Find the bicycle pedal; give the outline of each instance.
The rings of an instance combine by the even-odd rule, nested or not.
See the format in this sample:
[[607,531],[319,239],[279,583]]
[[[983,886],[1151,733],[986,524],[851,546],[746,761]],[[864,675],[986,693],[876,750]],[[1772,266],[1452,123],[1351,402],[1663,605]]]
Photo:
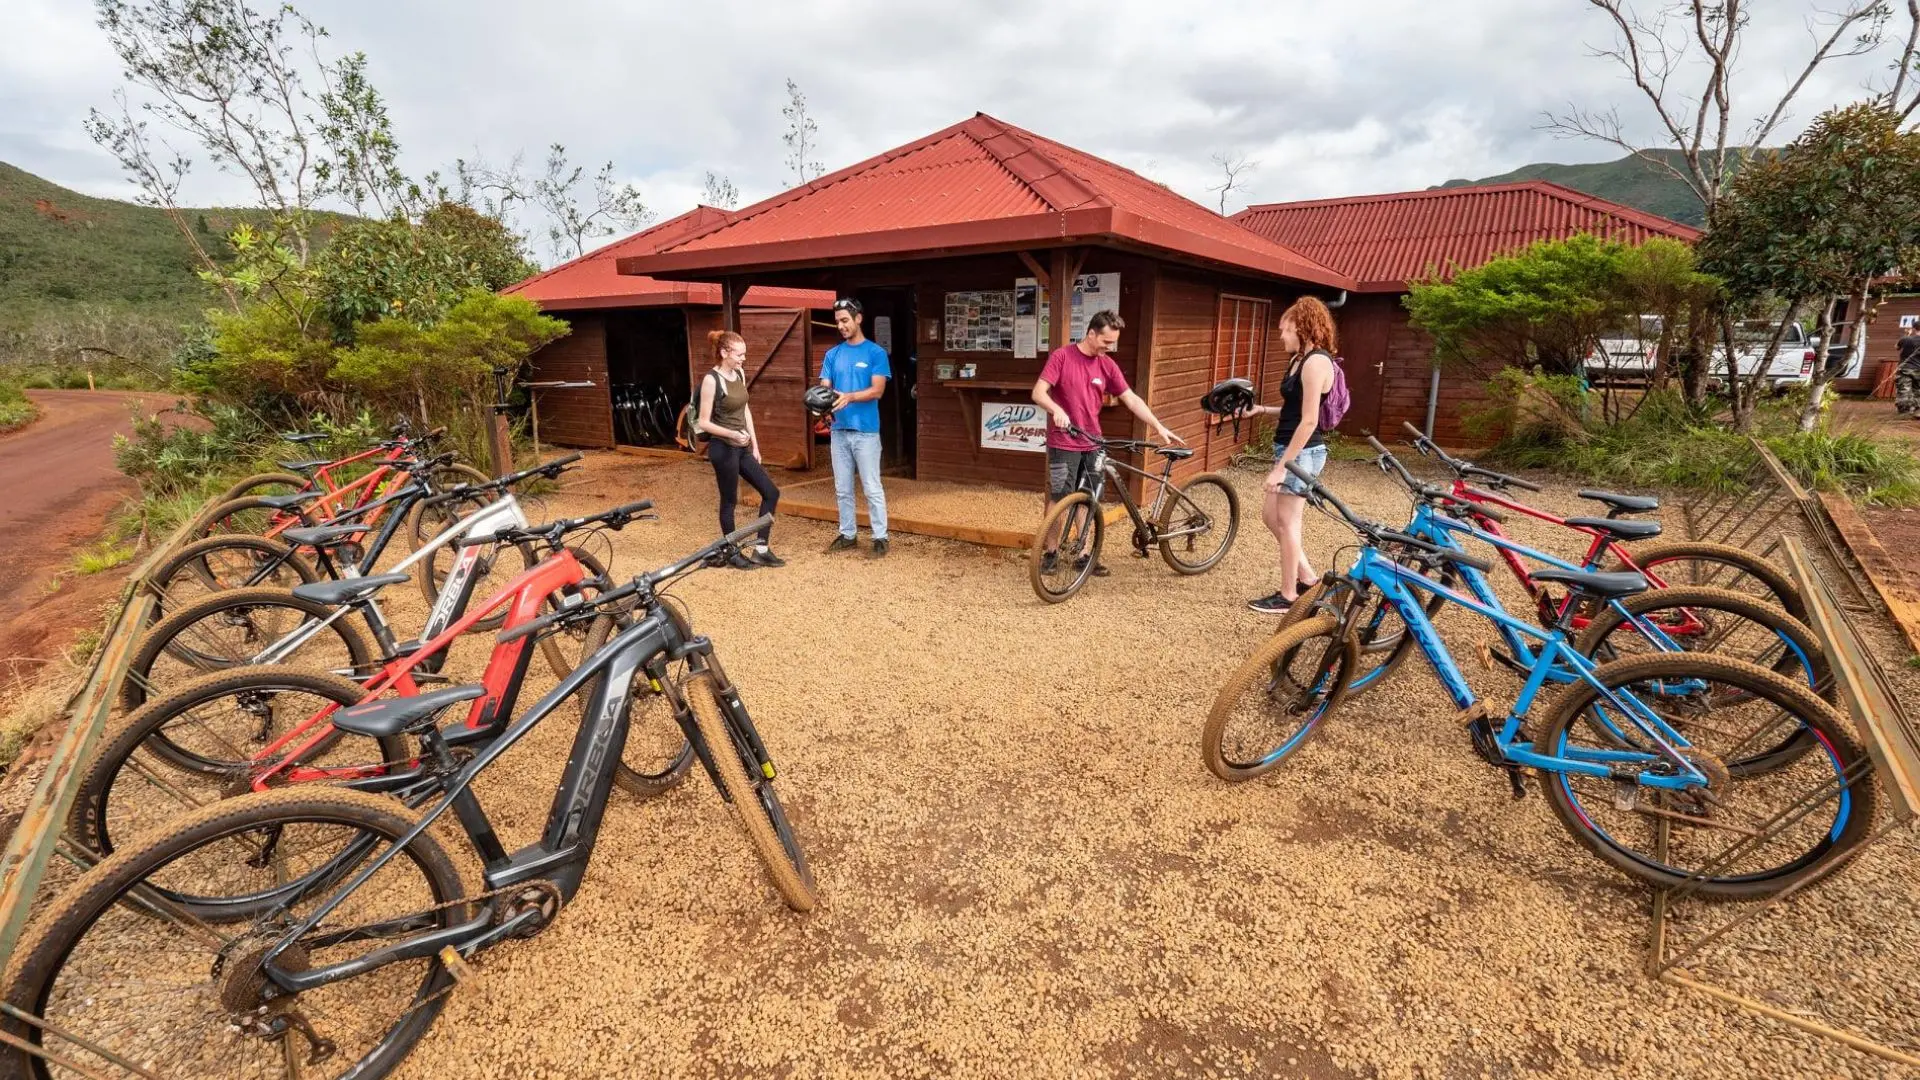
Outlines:
[[1491,671],[1494,667],[1494,660],[1490,646],[1484,642],[1477,646],[1476,653],[1483,671]]
[[457,983],[465,983],[478,979],[478,969],[467,962],[452,945],[442,947],[438,955],[440,960],[454,978]]
[[1526,790],[1523,776],[1519,768],[1514,766],[1508,766],[1507,773],[1512,791],[1512,796],[1515,801],[1523,800],[1526,795]]

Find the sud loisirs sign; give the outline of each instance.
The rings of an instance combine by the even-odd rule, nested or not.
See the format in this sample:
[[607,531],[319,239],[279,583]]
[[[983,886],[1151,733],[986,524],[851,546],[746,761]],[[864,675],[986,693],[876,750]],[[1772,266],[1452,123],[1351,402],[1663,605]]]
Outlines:
[[1046,418],[1038,406],[1030,403],[983,403],[981,409],[981,448],[1035,452],[1044,452],[1046,448]]

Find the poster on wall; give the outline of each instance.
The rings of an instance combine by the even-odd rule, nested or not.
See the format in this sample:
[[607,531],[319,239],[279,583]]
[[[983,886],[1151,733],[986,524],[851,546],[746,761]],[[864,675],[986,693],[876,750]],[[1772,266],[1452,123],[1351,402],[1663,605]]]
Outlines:
[[892,320],[890,316],[880,315],[874,317],[872,327],[872,336],[874,341],[891,357],[893,353],[893,339]]
[[1039,311],[1040,297],[1037,278],[1016,278],[1014,293],[1014,339],[1013,350],[1015,358],[1032,359],[1039,355],[1040,332],[1039,327]]
[[[1087,323],[1093,313],[1102,310],[1118,311],[1120,306],[1120,273],[1111,273],[1078,275],[1073,279],[1068,341],[1076,341],[1085,335]],[[1046,292],[1040,292],[1037,303],[1037,337],[1040,342],[1050,341],[1050,302]],[[1035,279],[1016,279],[1016,295],[1020,283]]]
[[983,449],[994,449],[1044,453],[1046,449],[1046,418],[1038,406],[1029,402],[1004,402],[1000,403],[982,403],[980,444]]
[[1916,324],[1920,324],[1920,315],[1908,314],[1900,315],[1899,328],[1904,331],[1915,329]]
[[945,347],[947,351],[990,351],[1011,352],[1014,344],[1014,291],[956,291],[945,294],[944,305]]

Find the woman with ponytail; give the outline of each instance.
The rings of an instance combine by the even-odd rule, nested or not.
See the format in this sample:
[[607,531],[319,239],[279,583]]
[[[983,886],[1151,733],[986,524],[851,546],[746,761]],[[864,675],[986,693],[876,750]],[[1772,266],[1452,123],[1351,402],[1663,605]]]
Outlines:
[[[701,378],[696,427],[708,437],[707,456],[714,469],[719,495],[719,522],[722,534],[734,532],[739,481],[743,476],[761,497],[758,515],[775,513],[779,491],[764,468],[749,405],[749,388],[744,372],[747,344],[737,332],[719,330],[708,334],[715,366]],[[777,567],[786,564],[769,550],[770,524],[759,531],[758,544],[749,555],[735,554],[729,564],[737,569],[750,570],[758,566]]]

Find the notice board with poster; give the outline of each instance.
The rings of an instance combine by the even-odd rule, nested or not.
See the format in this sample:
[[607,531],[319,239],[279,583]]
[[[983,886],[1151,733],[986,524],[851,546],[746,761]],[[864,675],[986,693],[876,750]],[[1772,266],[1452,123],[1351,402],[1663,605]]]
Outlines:
[[1014,290],[951,291],[945,294],[943,308],[946,352],[1012,352],[1014,343]]
[[[1050,339],[1050,299],[1047,291],[1038,288],[1037,278],[1018,278],[1015,282],[1015,320],[1014,351],[1017,358],[1036,358]],[[1118,311],[1120,306],[1120,273],[1079,274],[1073,279],[1068,334],[1068,341],[1076,341],[1083,337],[1092,314],[1102,310]]]

